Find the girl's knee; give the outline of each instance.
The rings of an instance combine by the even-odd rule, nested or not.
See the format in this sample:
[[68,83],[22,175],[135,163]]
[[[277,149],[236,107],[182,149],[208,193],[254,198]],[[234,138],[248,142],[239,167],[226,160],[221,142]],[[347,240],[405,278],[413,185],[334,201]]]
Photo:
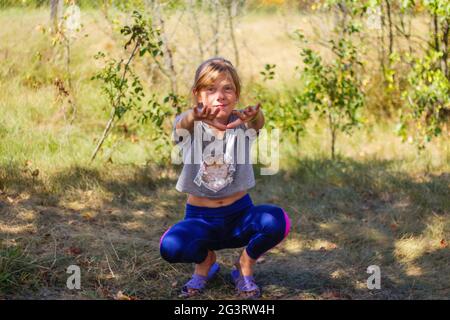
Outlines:
[[168,262],[173,263],[180,262],[181,258],[183,254],[183,244],[181,239],[175,235],[171,234],[167,232],[161,237],[160,244],[160,253],[162,258]]
[[260,217],[260,219],[262,229],[260,234],[254,238],[247,248],[247,252],[251,258],[255,259],[277,245],[285,239],[289,232],[291,227],[290,219],[285,210],[276,206],[271,205],[269,206],[265,206]]
[[160,253],[163,259],[171,263],[200,263],[206,258],[207,254],[207,250],[201,246],[198,241],[192,241],[192,239],[183,232],[180,233],[179,230],[170,230],[173,232],[168,232],[169,230],[160,238]]
[[280,207],[271,205],[267,209],[267,215],[264,216],[262,222],[264,226],[267,230],[270,230],[273,235],[279,237],[281,236],[281,239],[283,239],[287,236],[290,231],[291,225],[289,217],[284,209]]

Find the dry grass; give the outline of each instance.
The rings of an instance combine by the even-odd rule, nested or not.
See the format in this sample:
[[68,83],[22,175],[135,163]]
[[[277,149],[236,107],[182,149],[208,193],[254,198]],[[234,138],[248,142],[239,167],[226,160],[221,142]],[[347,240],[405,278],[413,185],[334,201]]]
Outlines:
[[[450,216],[448,163],[422,168],[406,159],[387,159],[382,157],[356,160],[343,155],[335,164],[323,157],[313,158],[302,152],[301,158],[282,161],[282,170],[275,176],[257,176],[257,186],[250,192],[256,203],[274,203],[283,206],[291,216],[293,229],[289,237],[281,244],[266,254],[256,269],[257,279],[264,288],[264,299],[418,299],[446,298],[450,292],[446,280],[448,273]],[[159,236],[171,225],[182,218],[185,197],[173,190],[178,171],[162,167],[118,166],[111,164],[101,170],[73,166],[48,178],[55,189],[48,192],[45,182],[17,173],[15,181],[22,189],[15,187],[13,181],[7,180],[7,191],[0,196],[0,233],[4,250],[19,248],[23,257],[34,262],[26,277],[15,280],[16,286],[3,292],[6,298],[32,298],[112,299],[120,290],[129,296],[140,299],[176,299],[180,287],[192,271],[191,265],[170,265],[159,258]],[[224,266],[220,277],[213,281],[203,299],[235,299],[227,274],[239,250],[225,250],[218,253],[219,262]],[[74,293],[65,288],[65,267],[77,263],[82,269],[82,290]],[[382,290],[369,291],[366,286],[367,266],[377,264],[382,269]],[[283,150],[284,157],[289,157],[289,150]],[[407,172],[413,165],[417,172]],[[386,151],[382,143],[380,154]]]

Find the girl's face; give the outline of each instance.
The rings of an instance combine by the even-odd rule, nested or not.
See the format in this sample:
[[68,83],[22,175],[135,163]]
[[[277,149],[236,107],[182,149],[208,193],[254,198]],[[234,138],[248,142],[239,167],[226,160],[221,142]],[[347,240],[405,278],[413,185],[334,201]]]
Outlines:
[[215,81],[214,83],[206,87],[201,89],[197,94],[197,98],[198,102],[202,102],[204,106],[211,107],[213,113],[218,107],[220,110],[217,116],[218,119],[227,120],[230,115],[235,107],[238,101],[236,93],[236,89],[234,84],[231,78],[228,74],[221,74]]

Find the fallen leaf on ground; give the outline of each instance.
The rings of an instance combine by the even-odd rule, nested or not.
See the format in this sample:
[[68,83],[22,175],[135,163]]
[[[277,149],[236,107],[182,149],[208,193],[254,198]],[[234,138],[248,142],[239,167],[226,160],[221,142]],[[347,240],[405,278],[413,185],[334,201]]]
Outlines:
[[89,212],[85,212],[81,214],[82,217],[87,220],[93,220],[94,216],[93,213]]
[[128,296],[122,293],[124,292],[120,291],[119,291],[114,298],[116,300],[130,300],[132,299]]
[[81,254],[82,250],[80,248],[76,247],[71,247],[68,249],[68,253],[72,255],[77,255]]
[[118,292],[114,298],[116,300],[138,300],[134,297],[132,297],[125,294],[121,291],[118,291]]

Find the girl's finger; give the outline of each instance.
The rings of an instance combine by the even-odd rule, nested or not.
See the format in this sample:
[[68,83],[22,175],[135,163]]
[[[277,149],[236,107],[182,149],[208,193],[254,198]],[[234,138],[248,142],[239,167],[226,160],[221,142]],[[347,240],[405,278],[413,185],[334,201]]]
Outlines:
[[245,122],[243,120],[239,118],[234,121],[230,123],[226,126],[226,129],[232,129],[240,125]]
[[208,108],[207,106],[203,106],[201,113],[202,117],[206,117],[205,116],[207,112]]
[[255,112],[259,111],[260,107],[261,109],[261,104],[259,103],[255,106],[250,107],[253,109],[251,110],[257,111]]
[[245,117],[243,113],[239,110],[234,110],[233,112],[237,117],[238,115],[239,119],[244,120]]
[[214,112],[212,112],[208,115],[207,119],[211,121],[213,121],[215,118]]
[[252,113],[254,112],[245,110],[244,113],[246,117],[250,117],[254,114]]
[[199,115],[203,112],[204,108],[204,107],[203,103],[199,102],[201,103],[198,103],[196,108],[195,108],[198,115]]
[[205,111],[204,117],[207,118],[208,118],[211,112],[211,108],[207,107]]
[[197,103],[197,105],[193,107],[194,115],[198,117],[201,113],[202,112],[203,104],[201,103]]
[[193,107],[193,112],[195,120],[196,119],[200,116],[199,115],[198,107]]
[[218,109],[217,107],[211,115],[212,119],[216,118],[216,117],[220,111],[219,107]]

